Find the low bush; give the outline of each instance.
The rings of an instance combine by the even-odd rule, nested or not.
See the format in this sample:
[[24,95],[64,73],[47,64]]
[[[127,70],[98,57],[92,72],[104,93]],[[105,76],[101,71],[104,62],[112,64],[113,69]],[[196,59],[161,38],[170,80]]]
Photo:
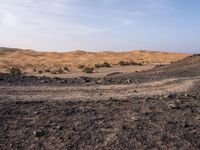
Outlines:
[[101,67],[101,65],[100,64],[96,64],[93,66],[97,69]]
[[39,69],[38,74],[42,74],[43,72],[44,71],[40,70]]
[[80,69],[84,69],[86,67],[83,65],[79,65],[78,68]]
[[69,71],[69,69],[66,65],[65,67],[64,65],[63,70]]
[[50,69],[46,69],[43,71],[47,72],[51,72]]
[[120,60],[119,65],[124,66],[122,65],[126,65],[126,62],[125,61],[121,61]]
[[22,75],[22,72],[20,68],[16,67],[13,67],[9,69],[9,73],[12,75]]
[[61,68],[60,67],[57,71],[57,73],[61,74],[64,73],[63,69]]
[[57,74],[56,70],[52,71],[51,70],[51,74]]
[[111,65],[107,62],[102,63],[104,64],[95,64],[95,66],[94,67],[98,69],[98,68],[105,67],[111,67]]
[[137,63],[132,61],[121,61],[120,60],[119,65],[123,66],[130,65],[137,65],[141,66],[142,64],[141,63]]
[[93,73],[94,69],[93,67],[84,67],[84,69],[82,71],[86,73]]
[[64,72],[65,71],[61,68],[60,68],[56,70],[52,70],[51,73],[52,74],[63,74]]
[[105,62],[100,66],[105,67],[111,67],[111,65],[107,62]]

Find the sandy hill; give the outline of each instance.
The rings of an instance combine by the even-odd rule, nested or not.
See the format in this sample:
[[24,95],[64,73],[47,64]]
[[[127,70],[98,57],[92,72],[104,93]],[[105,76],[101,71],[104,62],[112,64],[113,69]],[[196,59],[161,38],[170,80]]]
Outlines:
[[106,61],[112,64],[116,64],[120,61],[123,60],[139,62],[148,64],[167,63],[173,62],[184,58],[188,56],[189,56],[189,54],[179,53],[171,53],[155,51],[151,51],[139,50],[127,52],[111,52],[107,51],[101,52],[89,52],[77,50],[78,51],[66,52],[40,52],[31,50],[27,50],[10,48],[0,48],[0,68],[6,68],[12,66],[16,66],[16,65],[24,68],[33,66],[38,67],[57,67],[67,65],[73,67],[81,64],[88,65],[93,65],[98,63],[102,63]]

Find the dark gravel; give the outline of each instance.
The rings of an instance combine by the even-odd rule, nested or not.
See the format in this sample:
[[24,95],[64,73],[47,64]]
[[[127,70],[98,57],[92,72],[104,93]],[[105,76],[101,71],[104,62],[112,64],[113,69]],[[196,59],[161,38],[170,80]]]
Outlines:
[[41,101],[35,102],[4,102],[0,103],[0,149],[56,149],[85,149],[83,150],[103,149],[178,149],[192,150],[192,149],[200,149],[200,93],[193,93],[193,95],[187,94],[172,95],[167,97],[159,96],[144,98],[137,97],[127,100],[119,100],[95,101],[85,102],[81,101],[57,102],[45,102]]

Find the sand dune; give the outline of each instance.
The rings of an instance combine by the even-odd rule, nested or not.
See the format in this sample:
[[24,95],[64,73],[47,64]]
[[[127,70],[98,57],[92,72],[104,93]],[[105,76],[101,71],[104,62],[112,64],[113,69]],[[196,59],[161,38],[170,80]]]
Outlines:
[[40,67],[44,68],[49,67],[57,67],[66,65],[70,67],[76,67],[76,66],[81,64],[91,66],[97,63],[102,63],[106,61],[112,64],[117,64],[119,61],[124,60],[130,61],[130,60],[147,64],[169,63],[175,61],[182,59],[190,54],[178,53],[171,53],[155,51],[151,51],[139,50],[127,52],[112,52],[108,51],[100,52],[89,52],[77,50],[78,51],[66,52],[40,52],[32,50],[28,50],[8,48],[0,48],[0,68],[3,69],[13,66],[19,66],[23,68],[36,67]]

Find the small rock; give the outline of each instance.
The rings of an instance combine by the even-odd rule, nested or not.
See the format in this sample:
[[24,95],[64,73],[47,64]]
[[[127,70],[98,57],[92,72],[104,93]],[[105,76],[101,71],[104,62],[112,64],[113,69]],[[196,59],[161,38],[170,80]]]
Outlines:
[[110,99],[110,101],[114,100],[114,98],[110,97],[109,101]]
[[129,79],[125,81],[128,83],[132,83],[133,82]]
[[97,80],[96,83],[100,84],[104,82],[103,81],[101,78],[101,80]]
[[47,83],[47,81],[45,80],[41,80],[41,83]]
[[63,126],[58,126],[60,125],[56,126],[56,129],[61,130],[63,129]]
[[61,83],[64,84],[68,83],[68,81],[66,80],[61,80]]
[[168,108],[172,109],[176,109],[177,107],[177,105],[173,103],[170,103],[168,106]]
[[164,99],[168,98],[168,95],[164,95],[163,97]]
[[168,98],[173,99],[171,98],[176,98],[176,94],[170,94],[169,93]]
[[37,137],[41,137],[45,135],[45,132],[42,130],[36,130],[38,131],[34,131],[34,136]]

